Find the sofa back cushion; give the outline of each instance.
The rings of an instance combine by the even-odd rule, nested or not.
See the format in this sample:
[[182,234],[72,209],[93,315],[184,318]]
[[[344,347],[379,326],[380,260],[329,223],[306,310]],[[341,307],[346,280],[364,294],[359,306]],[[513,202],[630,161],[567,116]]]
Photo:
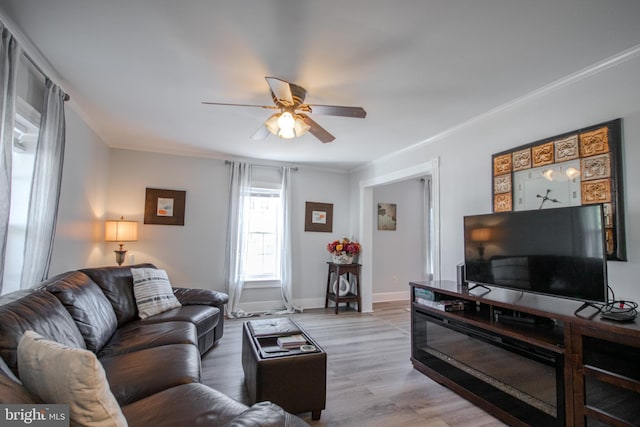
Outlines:
[[87,275],[78,271],[64,273],[49,280],[43,284],[44,288],[56,296],[69,312],[83,336],[87,349],[96,353],[100,351],[116,330],[117,326],[117,320],[113,307],[99,286]]
[[156,268],[151,264],[140,264],[136,265],[123,267],[112,267],[90,268],[80,270],[89,276],[102,290],[114,309],[119,326],[131,321],[138,319],[138,312],[136,302],[133,291],[133,280],[131,272],[131,268]]
[[17,360],[17,347],[25,331],[32,330],[49,339],[72,347],[86,349],[84,339],[71,316],[59,300],[51,293],[43,289],[39,289],[27,292],[20,291],[20,297],[16,298],[11,293],[0,297],[0,356],[14,373],[18,375]]

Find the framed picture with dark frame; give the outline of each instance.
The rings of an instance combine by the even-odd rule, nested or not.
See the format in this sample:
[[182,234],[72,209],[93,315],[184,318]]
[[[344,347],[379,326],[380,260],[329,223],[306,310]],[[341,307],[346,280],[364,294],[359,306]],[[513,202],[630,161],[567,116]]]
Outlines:
[[332,232],[333,204],[326,203],[306,202],[305,209],[305,231],[320,232]]
[[144,224],[179,225],[184,225],[185,204],[186,196],[186,191],[149,188],[146,188],[145,205]]

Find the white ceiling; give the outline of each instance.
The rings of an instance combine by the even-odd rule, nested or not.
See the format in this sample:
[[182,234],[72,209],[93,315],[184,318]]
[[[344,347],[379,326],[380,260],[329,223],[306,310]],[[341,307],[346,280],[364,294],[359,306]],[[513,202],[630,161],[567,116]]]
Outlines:
[[[0,13],[38,48],[81,114],[110,147],[221,157],[237,156],[351,169],[409,146],[416,145],[481,114],[640,44],[640,0],[279,0],[0,0]],[[272,104],[264,76],[277,76],[307,88],[307,103],[362,106],[369,113],[365,119],[312,115],[314,119],[337,137],[334,142],[324,145],[308,134],[296,140],[282,140],[272,136],[259,143],[248,138],[272,112],[260,109],[201,105],[201,101],[259,104]]]

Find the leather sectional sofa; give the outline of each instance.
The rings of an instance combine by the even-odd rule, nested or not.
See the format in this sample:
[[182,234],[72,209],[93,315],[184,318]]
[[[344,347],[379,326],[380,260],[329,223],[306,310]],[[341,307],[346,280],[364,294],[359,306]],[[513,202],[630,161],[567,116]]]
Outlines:
[[[223,330],[223,308],[228,295],[210,290],[174,288],[173,292],[183,306],[140,320],[134,294],[131,267],[106,267],[86,269],[64,273],[44,282],[36,288],[0,296],[0,403],[38,404],[43,403],[19,381],[18,347],[25,331],[30,330],[49,340],[70,348],[87,349],[94,353],[104,370],[109,387],[129,426],[189,426],[198,425],[221,426],[305,426],[305,422],[272,403],[264,402],[248,407],[201,383],[201,357],[221,338]],[[149,263],[133,267],[154,268]]]

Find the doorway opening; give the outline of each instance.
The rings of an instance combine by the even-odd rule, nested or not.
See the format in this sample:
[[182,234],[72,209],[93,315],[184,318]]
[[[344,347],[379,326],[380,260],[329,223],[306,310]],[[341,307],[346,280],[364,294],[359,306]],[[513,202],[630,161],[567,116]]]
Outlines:
[[[360,191],[359,215],[360,221],[359,235],[364,248],[373,248],[373,236],[375,224],[371,210],[373,206],[373,195],[375,187],[412,179],[417,179],[427,176],[431,178],[431,213],[430,217],[431,221],[430,229],[432,246],[429,252],[430,267],[433,280],[440,280],[440,244],[439,181],[439,166],[437,157],[427,162],[389,174],[361,181],[359,185]],[[373,250],[365,251],[361,253],[362,267],[361,277],[362,307],[362,312],[373,312]]]

